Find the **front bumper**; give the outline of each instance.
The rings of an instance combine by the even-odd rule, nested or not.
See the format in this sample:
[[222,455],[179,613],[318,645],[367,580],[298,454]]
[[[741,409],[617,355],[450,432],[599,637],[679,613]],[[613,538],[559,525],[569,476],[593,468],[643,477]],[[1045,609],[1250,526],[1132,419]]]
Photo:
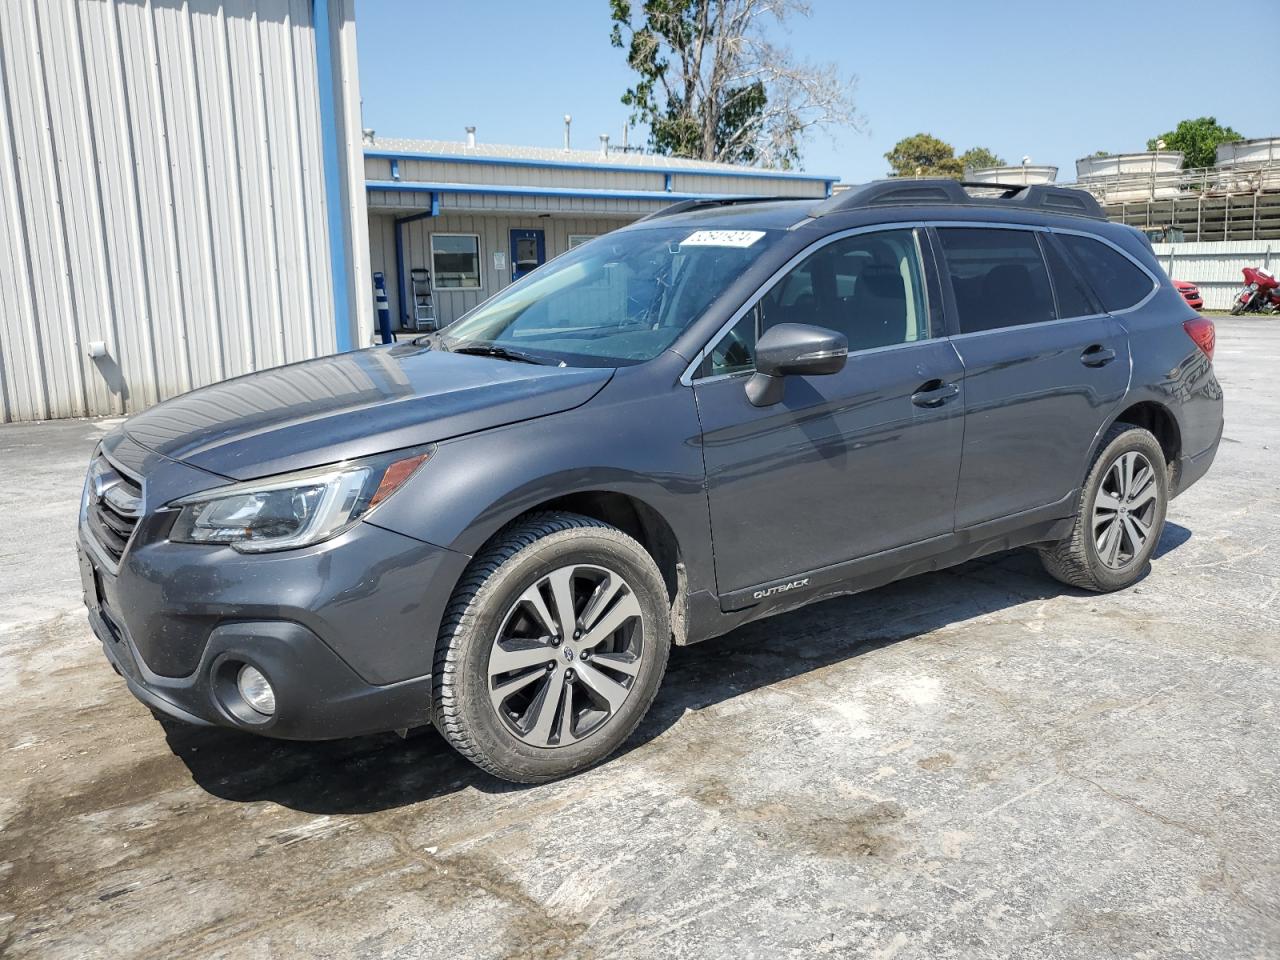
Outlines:
[[[285,739],[331,739],[424,725],[430,722],[432,653],[441,613],[467,557],[365,524],[317,547],[275,554],[241,555],[230,549],[174,544],[162,539],[132,543],[115,573],[108,569],[82,530],[80,547],[82,580],[90,622],[108,659],[138,699],[154,709],[188,723],[229,727]],[[235,677],[242,664],[253,665],[267,677],[276,695],[276,710],[270,718],[251,711],[236,692]]]
[[[161,678],[148,670],[127,635],[111,619],[108,611],[89,609],[89,619],[107,658],[136,698],[148,706],[181,721],[200,726],[226,726],[277,738],[307,740],[331,739],[425,725],[431,720],[431,675],[384,686],[366,684],[311,632],[299,624],[283,621],[239,622],[214,629],[198,669],[188,678]],[[235,670],[247,662],[267,675],[276,694],[277,710],[271,718],[261,718],[239,702],[234,683]]]

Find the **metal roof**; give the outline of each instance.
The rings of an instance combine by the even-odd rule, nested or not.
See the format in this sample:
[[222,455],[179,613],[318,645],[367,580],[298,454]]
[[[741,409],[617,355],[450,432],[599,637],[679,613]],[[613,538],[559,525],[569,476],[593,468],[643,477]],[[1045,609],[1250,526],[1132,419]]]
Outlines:
[[603,156],[598,150],[568,150],[546,147],[522,146],[480,143],[472,147],[463,142],[377,137],[364,143],[365,156],[433,159],[445,161],[570,167],[588,169],[642,172],[676,172],[728,176],[747,176],[801,179],[822,182],[837,182],[839,176],[726,164],[646,153],[612,151]]

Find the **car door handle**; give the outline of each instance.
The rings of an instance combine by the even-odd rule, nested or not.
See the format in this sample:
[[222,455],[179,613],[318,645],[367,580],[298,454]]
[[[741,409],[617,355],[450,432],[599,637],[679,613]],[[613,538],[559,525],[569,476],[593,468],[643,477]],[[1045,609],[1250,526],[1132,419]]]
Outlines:
[[1101,367],[1116,359],[1116,350],[1097,344],[1089,346],[1082,354],[1080,360],[1084,365],[1092,367]]
[[959,395],[960,389],[958,385],[935,379],[922,384],[915,393],[911,394],[911,401],[914,405],[927,408],[937,408]]

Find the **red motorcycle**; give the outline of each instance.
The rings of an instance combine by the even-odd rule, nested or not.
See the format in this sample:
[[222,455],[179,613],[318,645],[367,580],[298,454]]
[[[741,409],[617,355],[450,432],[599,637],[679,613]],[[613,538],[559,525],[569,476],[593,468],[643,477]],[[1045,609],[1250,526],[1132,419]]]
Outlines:
[[1231,315],[1240,315],[1247,312],[1270,313],[1280,312],[1280,281],[1266,269],[1247,267],[1243,269],[1245,286],[1240,292],[1230,310]]

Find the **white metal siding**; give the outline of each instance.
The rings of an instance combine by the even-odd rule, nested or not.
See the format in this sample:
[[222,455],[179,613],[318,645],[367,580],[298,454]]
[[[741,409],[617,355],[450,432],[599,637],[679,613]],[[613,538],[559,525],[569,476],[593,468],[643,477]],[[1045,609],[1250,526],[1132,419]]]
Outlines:
[[[660,192],[666,189],[666,173],[630,169],[626,166],[595,169],[515,164],[453,162],[446,160],[403,159],[397,162],[401,181],[458,184],[477,184],[581,190],[651,191]],[[673,168],[670,172],[672,191],[678,193],[804,197],[826,197],[826,183],[820,180],[752,175],[735,176],[700,174]],[[388,181],[392,179],[391,160],[380,157],[365,157],[365,175],[369,180]]]
[[1159,261],[1171,278],[1195,283],[1201,291],[1205,309],[1228,310],[1232,304],[1235,296],[1243,286],[1243,267],[1262,267],[1274,273],[1280,270],[1280,241],[1266,241],[1235,241],[1156,243],[1153,248]]
[[[334,350],[334,312],[311,0],[5,0],[0,3],[0,416],[4,421],[131,412],[200,385]],[[91,341],[105,341],[108,356],[95,362],[86,352]],[[335,5],[350,22],[350,2]],[[363,171],[357,153],[345,163]],[[354,68],[335,56],[336,70]]]

